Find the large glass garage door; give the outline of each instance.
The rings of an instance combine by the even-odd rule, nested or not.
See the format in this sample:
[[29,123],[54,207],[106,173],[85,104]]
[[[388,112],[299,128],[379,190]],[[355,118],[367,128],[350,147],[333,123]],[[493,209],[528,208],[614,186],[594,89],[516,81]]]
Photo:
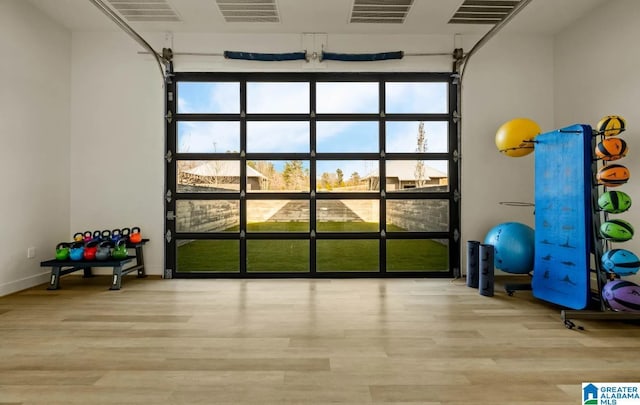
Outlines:
[[175,277],[358,276],[451,276],[459,266],[459,214],[456,89],[450,74],[279,74],[177,73],[167,89],[166,222],[166,276]]

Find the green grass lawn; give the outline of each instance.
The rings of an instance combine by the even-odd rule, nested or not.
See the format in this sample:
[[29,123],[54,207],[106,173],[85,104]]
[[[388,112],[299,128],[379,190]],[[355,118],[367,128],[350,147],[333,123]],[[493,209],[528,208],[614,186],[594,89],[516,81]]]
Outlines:
[[[262,240],[248,239],[247,244],[247,272],[309,272],[309,240]],[[318,272],[329,271],[379,271],[379,240],[348,239],[349,233],[345,233],[345,239],[337,240],[318,239],[316,263]],[[177,258],[177,272],[239,272],[239,240],[195,240],[178,247]],[[387,240],[387,271],[448,271],[448,246],[432,240]],[[264,222],[248,224],[248,232],[308,232],[310,224],[301,222]],[[378,223],[352,222],[324,222],[318,224],[319,232],[378,232]],[[387,229],[392,231],[403,230],[392,226]],[[232,228],[226,231],[238,231]]]
[[[317,222],[317,232],[375,232],[379,231],[379,227],[378,223],[362,222]],[[248,223],[247,228],[248,232],[309,232],[309,222],[260,222],[258,223]],[[235,232],[239,231],[239,226],[235,226],[224,230],[227,232]],[[389,231],[400,231],[404,229],[395,227],[393,229],[388,228]]]

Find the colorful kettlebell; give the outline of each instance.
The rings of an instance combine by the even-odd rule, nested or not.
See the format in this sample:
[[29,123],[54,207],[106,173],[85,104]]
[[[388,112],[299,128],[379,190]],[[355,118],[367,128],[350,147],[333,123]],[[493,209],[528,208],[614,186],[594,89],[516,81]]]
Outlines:
[[112,242],[108,240],[103,240],[98,244],[96,254],[96,259],[99,260],[107,260],[110,258],[111,254],[111,250]]
[[101,239],[101,232],[100,230],[96,230],[93,232],[92,239],[94,241],[99,242]]
[[117,243],[118,240],[121,239],[121,233],[120,229],[113,229],[111,232],[111,238],[112,242]]
[[138,227],[132,227],[131,230],[131,234],[130,232],[129,239],[130,243],[135,244],[140,243],[142,240],[141,229]]
[[126,243],[127,242],[123,239],[119,239],[116,244],[114,250],[113,248],[112,257],[115,259],[123,259],[127,258],[128,254]]
[[83,235],[83,241],[86,243],[90,242],[93,238],[92,232],[90,231],[85,231]]
[[70,248],[69,249],[70,244],[65,242],[60,242],[56,247],[56,255],[55,255],[57,260],[68,260]]
[[75,261],[82,260],[83,258],[84,249],[84,245],[80,242],[76,242],[71,245],[69,253],[69,257],[70,259]]
[[83,233],[79,232],[78,232],[74,234],[73,238],[75,242],[83,242],[84,238]]
[[83,253],[83,258],[86,260],[95,260],[96,258],[97,246],[98,242],[94,241],[91,241],[86,244],[85,245]]
[[126,227],[121,229],[121,237],[126,240],[128,241],[130,236],[130,228]]
[[111,231],[109,230],[103,230],[101,234],[102,240],[110,240],[111,236]]

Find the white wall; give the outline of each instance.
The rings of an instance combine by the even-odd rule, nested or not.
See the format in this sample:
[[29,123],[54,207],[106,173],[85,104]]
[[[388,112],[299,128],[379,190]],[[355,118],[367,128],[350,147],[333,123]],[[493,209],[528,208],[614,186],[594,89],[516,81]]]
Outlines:
[[[617,162],[629,168],[631,175],[630,183],[615,189],[626,192],[632,197],[634,204],[628,212],[614,217],[627,220],[640,231],[640,155],[640,109],[637,104],[640,97],[640,55],[637,50],[637,42],[640,37],[640,3],[636,0],[616,0],[609,2],[566,29],[557,36],[554,49],[555,67],[555,126],[560,127],[576,123],[595,125],[602,116],[614,114],[623,116],[626,120],[628,130],[620,136],[629,144],[629,156]],[[616,248],[625,248],[640,256],[640,237],[636,236],[633,240],[615,245]],[[640,275],[628,279],[640,282]]]
[[[157,69],[150,57],[137,54],[141,49],[128,37],[121,33],[73,33],[71,179],[72,231],[139,224],[152,240],[145,251],[150,273],[161,274],[163,262],[163,135],[163,91]],[[501,207],[499,201],[533,201],[532,157],[514,159],[501,156],[495,148],[494,136],[497,129],[504,121],[521,116],[528,116],[550,130],[553,122],[553,83],[552,38],[498,36],[472,59],[466,74],[463,92],[463,225],[462,240],[481,239],[492,226],[510,220],[533,224],[532,209]],[[203,52],[222,53],[225,49],[261,52],[321,51],[320,44],[325,44],[325,49],[336,52],[372,52],[402,50],[409,53],[453,52],[454,38],[449,36],[340,36],[268,35],[257,38],[251,35],[176,34],[167,40],[163,35],[144,34],[156,49],[170,45],[175,52]],[[177,71],[450,71],[452,62],[450,57],[406,57],[402,60],[371,63],[317,62],[265,62],[225,60],[221,57],[192,57],[179,55],[174,59]]]
[[544,36],[535,37],[514,35],[502,31],[470,58],[464,74],[462,100],[462,242],[463,270],[466,265],[466,240],[477,240],[483,242],[488,230],[499,223],[513,221],[534,226],[533,208],[501,205],[500,201],[534,203],[534,154],[518,158],[508,157],[499,153],[495,144],[495,132],[505,122],[518,117],[527,117],[537,122],[543,131],[554,130],[553,88],[553,38]]
[[[68,32],[22,0],[0,1],[0,49],[3,55],[0,71],[6,79],[0,100],[5,144],[2,173],[7,192],[1,206],[6,218],[0,233],[3,255],[0,261],[0,296],[47,280],[47,270],[39,267],[39,261],[50,258],[56,242],[69,239],[72,232],[139,225],[152,240],[145,250],[149,273],[161,275],[163,267],[163,151],[164,147],[163,90],[157,67],[150,57],[137,54],[142,49],[123,33]],[[533,157],[509,158],[497,153],[494,143],[495,130],[504,122],[521,115],[536,120],[544,131],[577,122],[595,123],[604,114],[621,114],[627,118],[629,130],[625,135],[632,155],[624,161],[633,173],[640,173],[640,165],[632,153],[640,148],[634,129],[640,119],[636,104],[640,80],[636,73],[640,58],[634,49],[634,39],[639,37],[640,3],[633,0],[616,0],[586,17],[554,38],[500,33],[472,58],[466,72],[463,88],[462,185],[462,244],[471,239],[482,240],[489,229],[499,222],[518,221],[533,225],[532,209],[500,206],[501,201],[533,202]],[[468,51],[476,38],[455,39],[445,36],[266,35],[268,36],[179,34],[174,37],[144,34],[156,49],[169,45],[177,52],[221,52],[226,49],[277,52],[300,50],[320,51],[320,43],[333,52],[372,52],[400,50],[411,53],[448,52],[460,44]],[[331,62],[299,62],[267,63],[225,60],[221,58],[175,57],[178,70],[251,71],[448,71],[452,62],[449,58],[406,57],[402,60],[367,64]],[[631,183],[623,189],[639,202],[640,192]],[[26,248],[36,246],[36,258],[26,259]],[[638,215],[633,208],[624,216],[634,224]],[[640,253],[637,239],[624,246]],[[616,21],[605,25],[600,21]]]
[[[49,269],[39,267],[40,261],[52,258],[57,242],[69,240],[69,198],[70,58],[71,52],[69,32],[46,17],[27,2],[20,0],[0,1],[0,77],[4,78],[0,91],[0,137],[3,147],[0,162],[3,195],[0,205],[3,220],[0,229],[0,243],[2,250],[0,257],[0,296],[47,281]],[[35,258],[27,259],[27,247],[36,247]]]
[[[71,194],[71,232],[78,232],[140,226],[143,236],[152,240],[145,247],[145,267],[149,274],[161,274],[164,260],[163,254],[164,122],[164,97],[163,80],[159,69],[151,57],[137,54],[142,49],[124,33],[74,33],[72,37],[71,129],[70,166]],[[105,273],[106,269],[98,269],[97,273]]]

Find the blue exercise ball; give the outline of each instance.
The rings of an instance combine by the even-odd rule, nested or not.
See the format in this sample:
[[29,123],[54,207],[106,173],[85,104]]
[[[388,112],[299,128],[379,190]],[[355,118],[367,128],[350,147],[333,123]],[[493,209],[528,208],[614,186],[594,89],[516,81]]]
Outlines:
[[516,222],[506,222],[498,225],[491,229],[487,234],[484,241],[485,244],[489,244],[494,246],[494,266],[504,272],[516,274],[526,274],[533,270],[535,242],[534,235],[534,230],[530,227],[524,224]]

